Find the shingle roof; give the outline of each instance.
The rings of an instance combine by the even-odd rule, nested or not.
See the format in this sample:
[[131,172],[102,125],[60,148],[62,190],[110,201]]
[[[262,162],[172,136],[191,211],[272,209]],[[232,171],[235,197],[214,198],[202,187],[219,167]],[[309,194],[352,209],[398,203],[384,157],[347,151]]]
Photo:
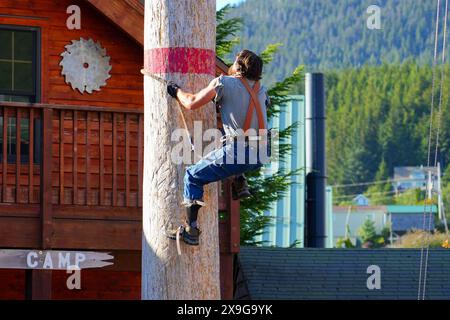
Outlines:
[[[309,299],[329,300],[340,299],[344,300],[357,299],[417,299],[418,291],[421,249],[318,249],[242,247],[239,256],[240,271],[245,279],[245,285],[251,299],[294,299],[298,300]],[[450,299],[450,250],[442,249],[430,249],[429,253],[426,292],[426,299]],[[371,265],[378,265],[381,270],[381,290],[369,290],[366,285],[369,275],[366,269]]]

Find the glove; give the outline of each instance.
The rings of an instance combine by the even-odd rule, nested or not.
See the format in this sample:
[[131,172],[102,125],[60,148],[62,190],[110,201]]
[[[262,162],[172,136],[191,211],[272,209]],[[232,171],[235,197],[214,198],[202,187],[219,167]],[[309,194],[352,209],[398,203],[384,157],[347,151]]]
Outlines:
[[177,97],[177,92],[180,88],[175,82],[171,81],[170,81],[167,86],[167,91],[170,96],[176,99]]

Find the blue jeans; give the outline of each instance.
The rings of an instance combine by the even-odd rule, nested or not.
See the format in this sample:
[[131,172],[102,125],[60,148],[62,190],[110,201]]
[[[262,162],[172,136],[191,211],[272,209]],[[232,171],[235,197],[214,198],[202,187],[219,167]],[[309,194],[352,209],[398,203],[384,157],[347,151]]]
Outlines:
[[[210,183],[220,181],[232,176],[239,175],[248,171],[254,170],[263,166],[261,154],[258,149],[242,142],[243,143],[227,143],[222,148],[214,150],[205,157],[195,164],[187,168],[184,178],[184,194],[185,202],[189,203],[194,200],[203,201],[204,186]],[[267,153],[262,153],[263,155],[270,156],[270,146],[267,146]]]

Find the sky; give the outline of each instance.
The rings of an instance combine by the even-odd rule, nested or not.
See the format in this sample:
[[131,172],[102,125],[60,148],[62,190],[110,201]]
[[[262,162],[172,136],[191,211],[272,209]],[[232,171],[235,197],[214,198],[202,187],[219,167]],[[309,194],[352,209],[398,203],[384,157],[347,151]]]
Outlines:
[[217,10],[221,9],[223,7],[228,4],[236,4],[241,2],[245,0],[217,0]]

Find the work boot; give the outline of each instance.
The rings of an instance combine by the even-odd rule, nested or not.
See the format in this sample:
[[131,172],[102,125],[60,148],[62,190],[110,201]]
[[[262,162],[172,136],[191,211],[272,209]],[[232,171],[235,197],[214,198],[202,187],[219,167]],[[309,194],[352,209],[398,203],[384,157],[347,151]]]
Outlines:
[[232,199],[235,200],[246,198],[251,196],[251,195],[247,181],[247,180],[244,175],[240,175],[235,177],[233,182],[232,183]]
[[183,230],[182,235],[181,235],[184,242],[189,245],[198,246],[199,244],[199,236],[201,232],[198,228],[187,225]]
[[199,245],[199,236],[201,232],[198,228],[194,227],[192,227],[187,223],[184,225],[179,227],[179,228],[166,231],[166,235],[169,239],[176,240],[177,238],[177,234],[179,234],[179,238],[183,240],[186,244],[195,246]]

